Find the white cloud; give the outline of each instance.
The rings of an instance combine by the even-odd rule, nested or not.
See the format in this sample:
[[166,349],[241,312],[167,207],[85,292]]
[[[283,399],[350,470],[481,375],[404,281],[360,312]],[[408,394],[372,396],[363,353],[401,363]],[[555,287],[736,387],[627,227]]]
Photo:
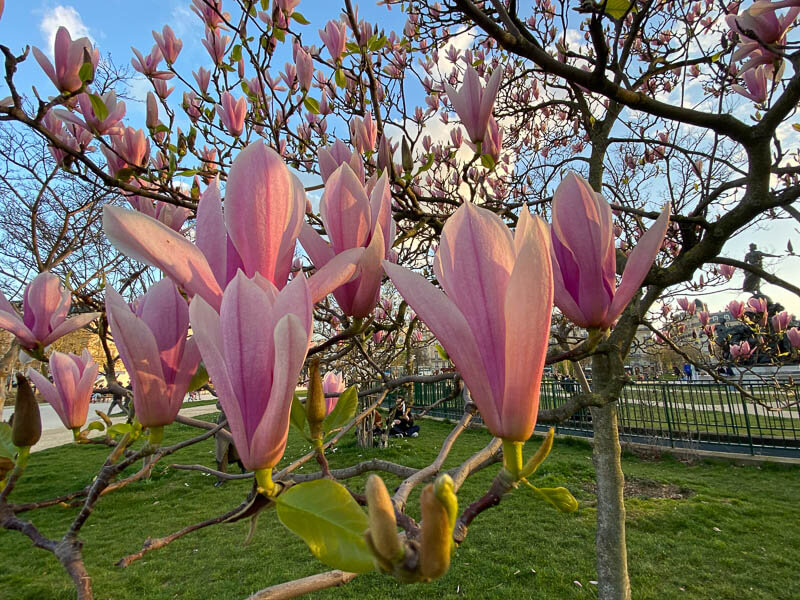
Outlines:
[[52,57],[55,38],[58,28],[62,26],[68,30],[72,39],[84,37],[88,37],[94,45],[94,40],[90,34],[88,28],[84,23],[81,16],[75,8],[71,6],[58,5],[53,8],[48,10],[41,20],[39,27],[45,43],[46,52]]

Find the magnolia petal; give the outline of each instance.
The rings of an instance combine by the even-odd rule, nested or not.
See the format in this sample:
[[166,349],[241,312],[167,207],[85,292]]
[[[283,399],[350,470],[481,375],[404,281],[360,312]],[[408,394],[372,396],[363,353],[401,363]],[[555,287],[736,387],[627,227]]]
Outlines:
[[370,314],[378,301],[383,274],[381,263],[385,255],[385,246],[381,228],[376,227],[369,245],[363,254],[359,262],[360,269],[358,278],[344,286],[344,288],[353,287],[349,310],[344,311],[349,315],[355,317],[365,317]]
[[364,248],[355,248],[345,251],[335,256],[321,268],[317,268],[316,272],[307,279],[313,304],[319,302],[337,288],[348,282],[356,275],[361,257],[365,250]]
[[28,368],[27,376],[35,386],[46,402],[51,405],[64,425],[69,428],[69,416],[66,410],[61,397],[54,384],[36,370]]
[[134,404],[137,417],[144,427],[170,424],[166,416],[168,406],[168,397],[160,357],[154,335],[141,320],[133,314],[128,305],[112,287],[108,286],[106,290],[106,310],[114,342],[133,384],[134,394]]
[[193,299],[190,305],[190,320],[192,325],[193,337],[196,342],[225,415],[238,453],[244,464],[249,464],[249,446],[245,430],[241,405],[232,385],[223,353],[223,343],[220,317],[216,310],[199,296]]
[[48,346],[60,338],[70,333],[86,326],[100,316],[100,312],[92,312],[75,315],[65,320],[57,327],[41,342],[43,346]]
[[268,397],[265,391],[272,388],[272,372],[270,368],[273,362],[275,350],[272,338],[274,324],[264,323],[265,317],[271,315],[270,304],[266,294],[260,287],[240,271],[227,287],[223,299],[220,312],[224,358],[235,395],[241,407],[247,438],[251,439],[265,409]]
[[539,219],[526,234],[526,243],[520,247],[516,262],[510,277],[504,302],[505,330],[505,385],[501,410],[502,431],[492,431],[495,435],[515,441],[524,441],[529,438],[536,423],[539,400],[539,388],[548,347],[553,298],[552,270],[549,256],[548,245],[549,231]]
[[272,384],[266,409],[250,442],[252,464],[246,465],[249,469],[268,468],[275,466],[283,455],[288,435],[290,408],[297,382],[308,348],[308,333],[300,318],[293,314],[287,314],[277,322],[274,332],[274,347],[281,350],[275,353],[275,360],[272,370]]
[[220,287],[224,289],[227,282],[226,276],[227,272],[227,232],[225,225],[217,177],[206,189],[198,202],[195,229],[196,227],[196,244],[205,257]]
[[289,170],[280,155],[259,140],[249,145],[237,155],[230,170],[226,187],[225,218],[228,233],[241,258],[246,276],[251,277],[257,272],[282,288],[282,283],[274,280],[281,242],[293,206],[293,187]]
[[384,260],[383,267],[398,291],[444,347],[464,380],[481,412],[483,420],[491,430],[500,430],[500,417],[474,332],[466,318],[452,300],[421,276],[407,269]]
[[327,180],[321,203],[324,208],[323,219],[326,231],[332,247],[337,254],[347,249],[358,247],[365,247],[369,239],[372,220],[369,200],[363,185],[351,168],[346,163],[339,166]]
[[38,341],[31,331],[26,327],[21,318],[16,315],[5,311],[0,311],[0,329],[8,331],[16,337],[24,347],[33,348],[37,345]]
[[105,233],[114,246],[124,254],[161,270],[171,279],[191,295],[199,295],[215,308],[219,308],[222,298],[222,291],[206,258],[198,247],[179,234],[160,222],[140,213],[106,205],[103,212],[103,226]]
[[611,305],[605,324],[609,326],[617,319],[640,287],[660,250],[669,224],[670,208],[668,204],[661,213],[656,221],[640,239],[628,258],[622,278]]
[[303,223],[299,235],[300,242],[314,265],[319,269],[332,259],[336,254],[328,242],[324,240],[320,234],[308,223]]

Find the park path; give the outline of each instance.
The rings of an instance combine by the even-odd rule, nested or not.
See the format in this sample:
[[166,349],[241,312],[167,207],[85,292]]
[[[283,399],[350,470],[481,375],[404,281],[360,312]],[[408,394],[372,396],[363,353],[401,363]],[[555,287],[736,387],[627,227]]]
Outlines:
[[[40,411],[43,429],[41,438],[38,443],[31,448],[31,452],[36,452],[70,443],[74,440],[72,432],[66,429],[53,409],[49,404],[40,404]],[[180,411],[180,415],[190,417],[216,412],[214,405],[207,405],[193,406],[188,402]],[[110,405],[109,401],[90,404],[90,411],[87,423],[102,420],[93,411],[98,410],[106,412]],[[13,407],[3,409],[3,420],[7,421],[13,411]],[[125,415],[120,415],[110,418],[114,424],[125,422]],[[101,432],[91,431],[90,437],[101,437]]]

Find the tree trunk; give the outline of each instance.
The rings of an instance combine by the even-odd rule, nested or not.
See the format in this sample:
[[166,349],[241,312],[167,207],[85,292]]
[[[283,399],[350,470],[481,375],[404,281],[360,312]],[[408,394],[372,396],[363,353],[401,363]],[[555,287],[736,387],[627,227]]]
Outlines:
[[0,416],[5,405],[7,390],[7,382],[8,378],[11,374],[19,349],[19,345],[16,340],[13,339],[8,350],[0,359]]
[[614,400],[603,407],[591,409],[594,433],[593,462],[595,470],[597,501],[596,562],[598,577],[598,591],[600,600],[630,600],[631,594],[627,565],[624,493],[624,477],[621,465],[621,452],[618,435],[617,406]]

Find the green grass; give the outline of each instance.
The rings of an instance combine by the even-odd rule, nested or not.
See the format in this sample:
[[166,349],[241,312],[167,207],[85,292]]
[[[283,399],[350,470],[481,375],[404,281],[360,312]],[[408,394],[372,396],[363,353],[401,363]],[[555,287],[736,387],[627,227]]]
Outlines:
[[[627,500],[629,564],[636,600],[683,598],[715,600],[740,599],[787,600],[800,597],[800,583],[796,575],[797,549],[800,545],[800,523],[795,514],[800,490],[800,468],[769,465],[750,467],[705,463],[687,465],[672,459],[645,461],[626,455],[623,460],[625,473],[637,491],[657,490],[665,483],[683,499],[632,496]],[[133,484],[102,499],[83,531],[86,561],[98,599],[242,599],[262,587],[327,570],[310,555],[303,543],[283,528],[271,512],[263,515],[250,546],[243,546],[247,523],[215,526],[189,535],[122,570],[113,565],[120,557],[138,550],[147,536],[159,537],[234,507],[245,495],[250,483],[236,481],[214,489],[210,476],[158,467],[150,480]],[[380,574],[361,575],[347,586],[314,594],[313,598],[478,598],[595,598],[594,535],[596,513],[590,448],[584,443],[557,438],[553,453],[535,475],[540,486],[566,485],[582,504],[577,514],[560,515],[521,488],[475,520],[464,544],[457,550],[449,574],[429,585],[401,585]],[[7,600],[72,599],[75,593],[67,576],[51,555],[34,547],[18,532],[0,531],[0,598]],[[32,454],[30,468],[11,499],[20,502],[53,496],[85,485],[105,457],[105,449],[95,446],[68,446]],[[361,450],[349,435],[330,458],[334,468],[375,456],[420,467],[430,461],[449,428],[446,424],[425,420],[419,438],[394,440],[386,450]],[[49,536],[61,535],[77,510],[55,507],[25,514]],[[487,443],[489,436],[483,429],[464,432],[446,466],[450,467]],[[471,478],[458,494],[462,508],[483,493],[498,468],[497,464]],[[211,440],[179,452],[171,462],[213,464],[213,444]],[[165,433],[165,444],[194,433],[190,428],[172,425]],[[286,456],[293,458],[305,451],[306,445],[291,435]],[[346,482],[355,489],[363,489],[364,477]],[[411,512],[416,518],[418,491],[412,497]],[[399,481],[386,477],[390,489]],[[310,462],[303,470],[315,470]]]

